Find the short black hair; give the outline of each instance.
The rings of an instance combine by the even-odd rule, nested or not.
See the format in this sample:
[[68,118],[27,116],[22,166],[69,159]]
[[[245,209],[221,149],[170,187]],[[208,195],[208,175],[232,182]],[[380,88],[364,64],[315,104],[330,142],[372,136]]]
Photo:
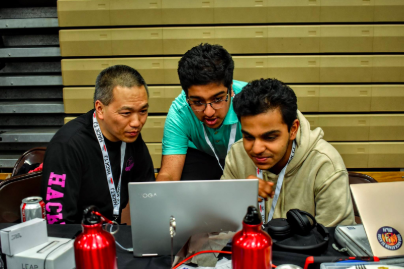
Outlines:
[[269,79],[263,79],[251,81],[243,88],[241,92],[236,95],[233,100],[233,108],[239,119],[244,116],[251,116],[260,114],[278,108],[280,109],[284,123],[288,125],[288,131],[290,131],[294,121],[297,117],[297,98],[293,90],[288,86],[279,80],[267,78]]
[[223,84],[226,88],[230,89],[233,80],[234,62],[231,55],[220,45],[212,45],[207,43],[198,45],[187,51],[179,61],[178,69],[178,73],[181,85],[186,94],[188,95],[188,89],[194,85],[206,85],[212,83]]
[[139,87],[144,86],[148,97],[149,95],[148,88],[145,81],[138,71],[131,67],[124,65],[115,65],[107,68],[100,72],[96,80],[94,98],[94,105],[97,100],[100,100],[104,105],[108,106],[113,99],[113,89],[117,86],[127,87],[130,88],[135,86]]

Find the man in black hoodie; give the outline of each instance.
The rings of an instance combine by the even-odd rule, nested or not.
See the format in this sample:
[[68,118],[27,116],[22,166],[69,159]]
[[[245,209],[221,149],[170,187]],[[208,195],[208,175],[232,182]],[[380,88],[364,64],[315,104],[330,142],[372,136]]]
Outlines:
[[103,70],[97,77],[94,98],[94,109],[64,125],[55,135],[48,146],[45,156],[41,189],[41,194],[46,204],[47,220],[49,224],[60,224],[81,223],[83,209],[90,205],[95,205],[100,209],[100,213],[108,218],[120,221],[121,212],[128,202],[128,183],[139,181],[154,181],[154,169],[150,155],[140,133],[147,119],[148,113],[148,90],[145,81],[137,71],[130,67],[121,65],[116,65]]

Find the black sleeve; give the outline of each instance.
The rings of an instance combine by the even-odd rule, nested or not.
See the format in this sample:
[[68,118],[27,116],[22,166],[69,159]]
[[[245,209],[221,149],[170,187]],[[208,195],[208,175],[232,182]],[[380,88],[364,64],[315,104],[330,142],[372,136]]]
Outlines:
[[73,148],[66,143],[57,142],[55,143],[50,143],[46,151],[43,167],[43,176],[41,184],[41,194],[46,206],[48,224],[68,224],[76,222],[78,210],[77,207],[80,190],[82,173],[82,163],[79,156]]
[[140,139],[137,149],[136,156],[137,162],[138,160],[139,165],[135,165],[135,177],[131,180],[132,182],[151,181],[155,181],[154,170],[154,168],[152,160],[150,154],[146,145],[140,136],[138,139]]

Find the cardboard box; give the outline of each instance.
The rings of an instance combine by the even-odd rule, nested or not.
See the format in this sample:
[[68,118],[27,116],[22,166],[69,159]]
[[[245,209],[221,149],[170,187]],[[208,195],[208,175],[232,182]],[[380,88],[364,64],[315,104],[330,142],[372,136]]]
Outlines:
[[108,56],[112,55],[111,40],[111,30],[107,29],[97,30],[94,29],[90,30],[63,30],[59,31],[59,37],[61,53],[62,57],[77,56]]
[[163,24],[162,17],[162,0],[151,0],[147,1],[143,0],[114,0],[110,2],[110,25],[159,25]]
[[[37,218],[18,224],[14,225],[4,229],[0,230],[1,242],[2,253],[12,256],[22,252],[26,250],[47,242],[48,238],[47,228],[45,219]],[[10,268],[15,268],[13,267],[7,267]]]
[[111,30],[111,37],[112,55],[163,55],[163,32],[162,28],[129,28],[127,29],[115,29]]
[[320,2],[323,0],[310,0],[306,1],[296,0],[281,0],[283,1],[275,0],[268,0],[268,17],[267,21],[270,23],[299,22],[320,22]]
[[378,115],[373,113],[370,118],[370,128],[369,141],[383,141],[394,140],[392,141],[404,140],[404,114],[382,114]]
[[320,26],[268,26],[268,53],[320,53]]
[[58,19],[60,27],[88,26],[103,26],[110,25],[110,18],[109,14],[110,10],[110,0],[94,0],[88,1],[66,0],[58,0],[57,3]]
[[257,26],[251,27],[247,26],[239,27],[219,27],[215,28],[215,43],[223,46],[229,53],[234,54],[247,54],[268,53],[268,43],[267,26]]
[[214,0],[214,23],[218,24],[241,23],[249,23],[247,24],[256,23],[267,23],[267,0],[234,0],[230,1],[226,0]]
[[284,82],[285,83],[308,83],[319,82],[320,78],[320,57],[318,56],[268,56],[268,73],[267,77],[271,78],[275,78]]
[[404,63],[403,65],[404,56],[398,55],[388,56],[390,55],[373,55],[373,59],[372,82],[404,82]]
[[[374,25],[374,33],[373,48],[373,52],[377,53],[382,52],[404,52],[404,25]],[[403,5],[402,9],[404,9],[404,0]],[[403,16],[404,19],[404,13]]]
[[334,53],[365,52],[373,52],[373,25],[370,26],[366,25],[321,25],[321,33],[320,52],[325,53],[329,52]]
[[374,21],[377,22],[386,22],[390,21],[392,22],[403,21],[404,15],[404,1],[402,0],[374,0]]
[[404,106],[403,108],[404,100],[404,85],[372,85],[371,111],[404,111]]
[[369,142],[357,142],[353,143],[345,142],[332,142],[331,145],[335,147],[342,157],[345,165],[348,168],[366,168],[371,167],[368,165],[369,155]]
[[146,123],[143,127],[142,132],[141,130],[143,140],[146,142],[152,142],[161,143],[163,138],[164,128],[166,117],[167,116],[149,116]]
[[341,83],[348,82],[372,82],[372,72],[373,60],[372,56],[321,56],[320,73],[320,82],[330,83],[337,82]]
[[215,44],[215,27],[176,27],[174,28],[163,28],[163,40],[164,54],[178,54],[182,55],[192,48],[202,43],[206,43]]
[[91,87],[77,87],[71,88],[67,87],[63,89],[63,95],[64,111],[68,114],[85,113],[94,108],[93,100],[95,88]]
[[372,85],[320,85],[319,108],[319,112],[357,112],[361,111],[365,112],[370,111],[372,95]]
[[148,149],[152,159],[154,168],[159,168],[161,167],[162,153],[162,144],[160,143],[146,143],[146,145]]
[[9,269],[15,268],[32,269],[30,268],[41,269],[45,269],[44,264],[46,261],[46,269],[72,269],[76,268],[75,264],[75,260],[73,244],[74,244],[74,239],[57,238],[53,237],[49,237],[49,239],[46,243],[38,245],[25,251],[19,253],[13,256],[14,257],[7,256],[7,265]]
[[181,24],[185,25],[194,24],[214,24],[214,0],[193,1],[187,0],[162,0],[162,16],[163,24],[169,25],[176,24]]
[[374,14],[374,4],[375,0],[321,0],[320,22],[373,22]]
[[368,168],[404,168],[404,142],[374,142],[369,144],[369,163]]
[[319,112],[319,108],[320,86],[316,85],[289,85],[294,91],[296,95],[297,99],[298,109],[302,112]]

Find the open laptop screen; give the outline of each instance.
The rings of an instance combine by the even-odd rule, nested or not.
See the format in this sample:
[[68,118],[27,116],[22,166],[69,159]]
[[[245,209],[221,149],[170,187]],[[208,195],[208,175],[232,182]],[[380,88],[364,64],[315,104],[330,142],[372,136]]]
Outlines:
[[248,179],[240,180],[217,180],[195,181],[157,182],[142,182],[129,184],[129,191],[131,222],[134,256],[169,255],[171,251],[171,239],[169,231],[170,216],[174,216],[176,220],[176,235],[174,239],[174,253],[178,252],[180,248],[184,245],[191,235],[198,233],[229,231],[236,231],[241,229],[243,220],[248,206],[257,205],[258,189],[258,180]]

